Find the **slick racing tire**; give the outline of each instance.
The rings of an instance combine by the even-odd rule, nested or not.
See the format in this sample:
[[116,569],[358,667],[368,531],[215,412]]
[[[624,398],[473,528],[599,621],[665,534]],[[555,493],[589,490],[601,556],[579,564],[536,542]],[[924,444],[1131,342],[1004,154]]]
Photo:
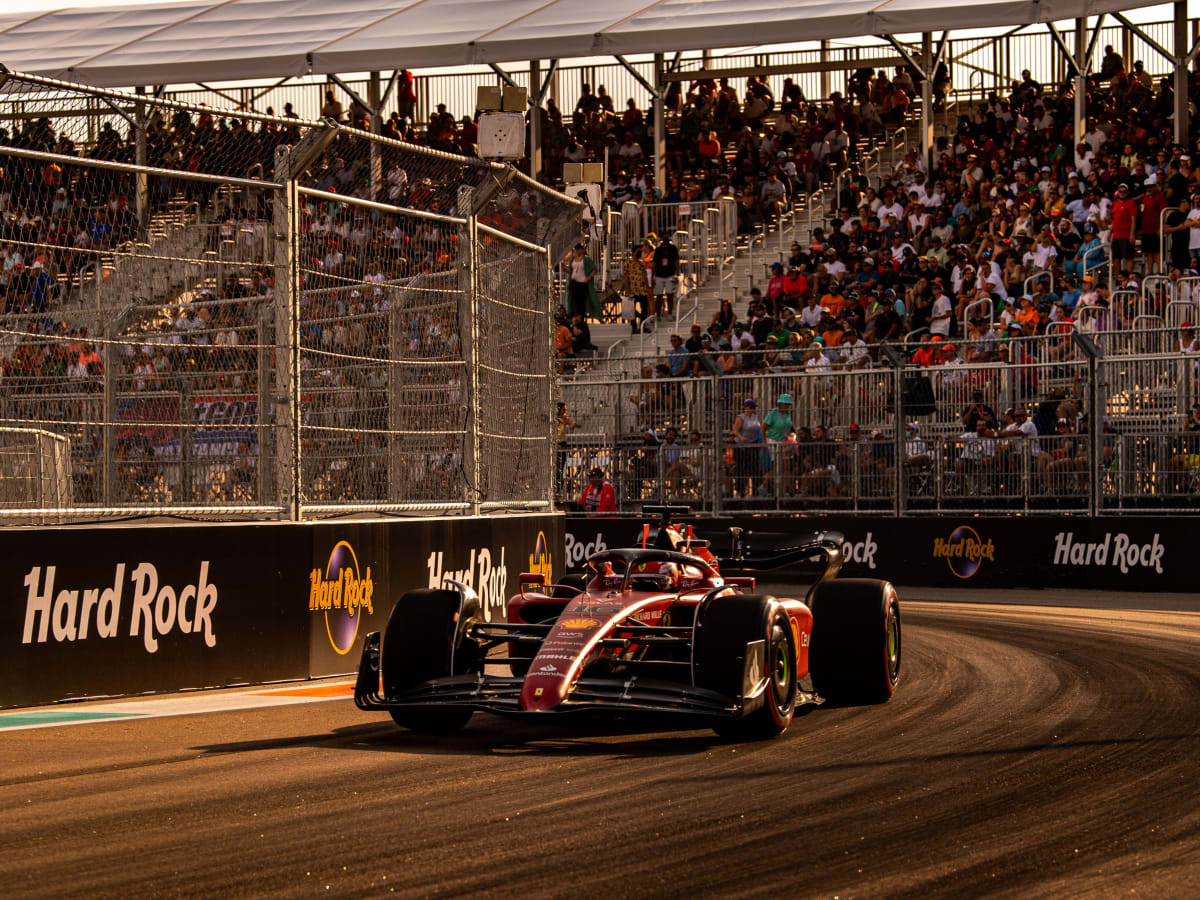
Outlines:
[[809,603],[813,613],[813,627],[809,655],[810,671],[814,687],[821,696],[838,705],[866,705],[886,702],[894,693],[900,678],[902,649],[900,612],[897,592],[889,582],[870,579],[845,579],[818,583],[810,593]]
[[[469,610],[460,610],[461,599],[458,591],[437,589],[411,591],[404,594],[392,610],[383,639],[380,662],[385,699],[389,699],[418,684],[433,679],[466,672],[478,667],[477,650],[474,642],[461,638],[468,616]],[[405,709],[393,708],[388,711],[398,725],[417,732],[442,733],[462,729],[474,713],[471,709],[430,707]]]
[[733,594],[713,598],[698,614],[694,660],[696,684],[734,698],[742,698],[747,644],[763,641],[766,684],[761,694],[746,701],[742,717],[714,724],[714,730],[723,737],[742,740],[765,739],[783,734],[793,718],[798,696],[795,637],[787,614],[774,598],[769,596]]

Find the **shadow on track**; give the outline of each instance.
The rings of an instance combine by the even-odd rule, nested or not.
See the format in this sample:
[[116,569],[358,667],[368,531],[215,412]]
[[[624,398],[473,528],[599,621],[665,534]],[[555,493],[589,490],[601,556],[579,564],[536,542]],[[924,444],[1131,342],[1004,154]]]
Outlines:
[[[190,748],[210,755],[233,754],[301,747],[422,755],[473,756],[527,755],[574,758],[593,756],[639,758],[676,756],[685,758],[714,749],[742,746],[768,746],[776,741],[804,740],[806,736],[799,721],[788,733],[774,741],[743,742],[725,739],[710,731],[687,728],[640,727],[632,723],[601,722],[548,725],[513,720],[479,713],[469,728],[449,735],[422,734],[402,729],[388,721],[343,727],[326,733],[207,745]],[[1060,754],[1088,748],[1099,749],[1179,743],[1181,752],[1200,755],[1200,735],[1193,733],[1151,735],[1019,744],[1010,746],[833,762],[798,769],[789,765],[788,772],[879,770],[888,766]],[[822,709],[831,713],[839,708],[830,706]]]
[[331,732],[271,739],[206,745],[190,748],[212,755],[251,752],[309,746],[314,747],[425,755],[487,756],[525,754],[577,756],[689,756],[712,748],[735,744],[707,730],[697,731],[694,723],[675,729],[625,723],[580,723],[547,725],[510,720],[478,713],[469,728],[449,735],[423,734],[402,729],[389,721],[339,728]]

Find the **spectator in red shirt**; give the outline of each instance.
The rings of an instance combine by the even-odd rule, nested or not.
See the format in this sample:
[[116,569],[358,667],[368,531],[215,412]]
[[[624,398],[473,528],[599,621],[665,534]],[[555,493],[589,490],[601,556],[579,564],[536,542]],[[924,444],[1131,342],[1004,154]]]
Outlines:
[[616,512],[615,492],[611,483],[606,480],[604,471],[598,467],[594,467],[589,472],[589,483],[584,489],[578,504],[587,512]]
[[1161,266],[1161,213],[1167,207],[1166,197],[1162,190],[1157,174],[1152,174],[1146,181],[1146,190],[1141,199],[1142,211],[1141,218],[1142,254],[1145,258],[1148,273],[1160,272]]
[[1111,212],[1112,218],[1112,259],[1115,267],[1122,263],[1131,264],[1133,257],[1133,240],[1135,223],[1139,212],[1137,200],[1131,198],[1128,185],[1121,183],[1118,188]]
[[779,309],[784,305],[784,295],[786,291],[786,279],[782,264],[778,262],[773,262],[770,267],[771,277],[767,285],[765,298],[774,314],[778,314]]
[[789,305],[797,305],[808,290],[807,281],[798,267],[792,266],[784,280],[783,290]]

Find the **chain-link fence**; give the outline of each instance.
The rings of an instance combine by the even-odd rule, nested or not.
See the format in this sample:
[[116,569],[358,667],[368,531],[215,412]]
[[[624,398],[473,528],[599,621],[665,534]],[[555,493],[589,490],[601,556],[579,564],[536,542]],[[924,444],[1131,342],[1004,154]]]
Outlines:
[[[0,425],[51,430],[71,442],[72,505],[80,515],[146,512],[255,517],[378,509],[468,511],[490,504],[549,504],[549,419],[550,265],[579,235],[579,204],[529,181],[507,166],[420,148],[346,126],[229,112],[11,74],[0,84],[0,103],[19,126],[0,134],[0,363],[3,367]],[[483,432],[476,411],[491,406],[504,416]]]
[[28,428],[0,428],[0,508],[14,513],[19,520],[32,524],[43,524],[54,520],[54,516],[41,514],[41,510],[71,506],[72,477],[70,443],[66,437],[47,430]]

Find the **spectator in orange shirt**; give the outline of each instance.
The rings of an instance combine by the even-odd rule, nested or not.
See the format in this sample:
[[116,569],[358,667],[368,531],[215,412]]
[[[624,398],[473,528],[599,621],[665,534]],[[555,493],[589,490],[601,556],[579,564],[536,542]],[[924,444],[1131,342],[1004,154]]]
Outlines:
[[1020,298],[1018,311],[1015,318],[1022,325],[1023,333],[1028,334],[1035,333],[1039,319],[1037,309],[1034,307],[1032,297],[1025,295]]
[[556,355],[559,359],[573,358],[573,348],[574,336],[569,325],[565,311],[560,309],[556,314],[556,328],[554,336]]
[[914,353],[912,359],[913,364],[923,367],[927,367],[940,364],[940,348],[935,347],[929,334],[924,334],[920,339],[918,348]]
[[846,301],[842,291],[840,283],[836,281],[831,281],[827,291],[820,299],[820,306],[836,319],[842,311],[845,305]]

